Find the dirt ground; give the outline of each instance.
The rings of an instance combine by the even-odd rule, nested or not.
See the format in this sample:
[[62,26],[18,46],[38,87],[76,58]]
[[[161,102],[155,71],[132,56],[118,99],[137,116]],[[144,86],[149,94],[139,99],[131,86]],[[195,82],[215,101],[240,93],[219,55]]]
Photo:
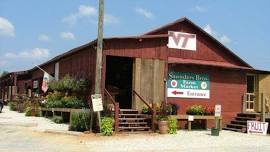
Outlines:
[[123,151],[172,151],[188,151],[197,152],[195,151],[204,152],[204,151],[211,152],[236,152],[240,151],[247,152],[270,152],[270,136],[257,136],[227,131],[222,131],[220,136],[216,137],[210,136],[210,131],[178,131],[177,135],[142,134],[122,134],[109,137],[105,137],[93,134],[86,134],[79,136],[75,136],[58,134],[37,132],[32,130],[28,127],[18,127],[6,125],[0,125],[0,152],[77,152],[108,151],[112,152]]

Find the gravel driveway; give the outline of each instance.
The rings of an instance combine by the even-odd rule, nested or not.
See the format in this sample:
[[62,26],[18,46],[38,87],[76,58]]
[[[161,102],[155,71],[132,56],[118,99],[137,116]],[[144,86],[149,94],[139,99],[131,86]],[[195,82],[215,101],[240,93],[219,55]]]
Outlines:
[[[142,134],[120,134],[109,137],[105,137],[93,134],[83,134],[79,136],[73,136],[60,134],[46,133],[34,131],[31,127],[24,127],[13,125],[0,125],[0,152],[54,152],[70,152],[74,152],[95,151],[99,152],[104,151],[112,152],[125,151],[133,151],[137,152],[146,151],[166,151],[209,152],[270,152],[270,136],[262,136],[250,135],[228,131],[222,131],[219,137],[210,136],[210,131],[188,131],[180,130],[177,135]],[[0,113],[0,122],[9,121],[14,118],[6,116],[5,113]],[[29,123],[34,121],[27,120]],[[39,120],[35,122],[41,121]]]

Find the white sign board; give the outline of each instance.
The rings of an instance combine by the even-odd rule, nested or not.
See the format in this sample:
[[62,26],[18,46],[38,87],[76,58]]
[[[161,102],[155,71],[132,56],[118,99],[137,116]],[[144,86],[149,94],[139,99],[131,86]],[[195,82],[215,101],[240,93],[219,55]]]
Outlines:
[[94,112],[103,111],[103,107],[102,98],[101,94],[93,94],[95,95],[91,95],[92,103],[93,110]]
[[36,81],[33,81],[33,87],[34,89],[38,88],[39,83],[38,80],[34,80]]
[[215,104],[215,115],[216,117],[220,117],[221,115],[221,105],[217,104],[216,106]]
[[168,31],[168,45],[167,43],[168,48],[181,49],[187,50],[196,51],[196,34],[193,34],[181,32]]
[[268,126],[268,122],[252,121],[247,121],[247,133],[250,134],[265,135],[267,134]]
[[189,115],[188,117],[188,121],[194,121],[194,116]]

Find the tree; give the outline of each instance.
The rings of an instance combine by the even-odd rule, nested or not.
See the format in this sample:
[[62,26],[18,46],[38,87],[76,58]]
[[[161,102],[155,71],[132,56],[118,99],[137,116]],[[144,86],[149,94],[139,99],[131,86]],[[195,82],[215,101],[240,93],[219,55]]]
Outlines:
[[3,77],[9,73],[8,71],[2,71],[4,72],[0,72],[0,77]]

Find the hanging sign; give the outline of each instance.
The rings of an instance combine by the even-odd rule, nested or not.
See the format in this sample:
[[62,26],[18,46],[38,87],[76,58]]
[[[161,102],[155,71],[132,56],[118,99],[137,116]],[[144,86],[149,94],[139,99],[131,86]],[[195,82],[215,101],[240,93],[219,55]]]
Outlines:
[[91,95],[92,103],[93,110],[94,112],[103,111],[103,107],[102,98],[101,94],[93,94],[95,95]]
[[168,48],[181,49],[187,50],[196,51],[196,34],[193,34],[181,32],[168,31],[168,45],[167,43]]
[[268,126],[268,122],[252,121],[247,121],[247,133],[250,134],[265,135],[267,134]]
[[209,75],[207,74],[183,73],[185,72],[170,72],[168,76],[167,87],[167,93],[168,97],[190,98],[196,98],[209,99],[210,97],[210,84]]

